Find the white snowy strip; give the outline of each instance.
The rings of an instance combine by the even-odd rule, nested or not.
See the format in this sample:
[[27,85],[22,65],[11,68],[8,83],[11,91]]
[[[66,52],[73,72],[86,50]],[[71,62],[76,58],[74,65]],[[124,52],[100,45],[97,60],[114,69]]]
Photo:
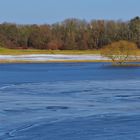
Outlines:
[[31,55],[0,55],[0,60],[6,60],[13,61],[11,60],[21,61],[19,60],[24,61],[50,61],[57,60],[55,61],[71,60],[108,60],[108,58],[103,57],[99,55],[65,55],[61,54],[57,55],[56,53],[56,55],[52,54],[33,54]]

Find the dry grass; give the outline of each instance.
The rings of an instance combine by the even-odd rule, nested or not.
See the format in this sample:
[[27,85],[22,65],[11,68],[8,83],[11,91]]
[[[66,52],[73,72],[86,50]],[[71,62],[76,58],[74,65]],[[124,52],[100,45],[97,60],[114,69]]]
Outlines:
[[[32,54],[65,54],[69,55],[76,54],[100,54],[100,50],[45,50],[29,49],[13,49],[1,48],[0,46],[0,55],[17,55]],[[138,50],[137,50],[136,54],[139,55],[140,55],[140,49]]]
[[98,50],[43,50],[29,49],[12,49],[0,48],[0,55],[17,55],[32,54],[65,54],[69,55],[74,54],[100,54],[100,51]]

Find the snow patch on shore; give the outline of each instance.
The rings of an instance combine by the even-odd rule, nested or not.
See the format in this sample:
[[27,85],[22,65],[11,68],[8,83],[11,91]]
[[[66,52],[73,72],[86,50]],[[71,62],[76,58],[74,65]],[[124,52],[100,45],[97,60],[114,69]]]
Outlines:
[[71,60],[108,60],[108,58],[103,57],[99,55],[69,55],[57,54],[59,55],[55,54],[57,55],[51,54],[34,54],[30,55],[0,55],[0,60],[15,61],[13,60],[18,61],[56,61]]

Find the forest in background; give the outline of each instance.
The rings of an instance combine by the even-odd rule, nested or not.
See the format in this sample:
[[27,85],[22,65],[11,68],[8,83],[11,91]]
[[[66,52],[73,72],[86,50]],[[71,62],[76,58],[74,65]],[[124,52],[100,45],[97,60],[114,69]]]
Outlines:
[[67,19],[64,21],[60,23],[56,23],[51,25],[48,24],[40,25],[35,24],[31,25],[21,25],[10,23],[4,23],[0,24],[0,47],[3,47],[13,49],[35,49],[56,50],[85,50],[100,49],[104,46],[116,41],[122,40],[131,41],[137,44],[137,45],[140,49],[140,17],[136,17],[128,21],[124,21],[104,20],[93,20],[89,22],[85,21],[86,20],[72,19]]

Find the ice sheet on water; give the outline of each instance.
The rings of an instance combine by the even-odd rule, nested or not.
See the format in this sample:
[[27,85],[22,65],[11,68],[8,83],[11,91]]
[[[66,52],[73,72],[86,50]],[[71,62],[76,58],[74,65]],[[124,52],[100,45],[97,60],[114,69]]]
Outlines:
[[[114,124],[117,128],[117,133],[119,128],[116,121],[118,119],[118,124],[123,126],[120,118],[114,118],[113,119],[113,114],[117,114],[121,116],[125,115],[124,123],[128,121],[127,126],[129,125],[134,125],[140,122],[137,116],[140,112],[140,80],[106,80],[102,81],[98,80],[82,80],[78,81],[66,81],[44,82],[33,83],[9,84],[0,86],[0,122],[2,122],[0,127],[1,135],[4,134],[4,136],[0,136],[1,139],[3,137],[15,140],[20,138],[24,140],[29,139],[35,139],[36,135],[34,134],[36,133],[40,134],[42,139],[44,138],[46,139],[48,134],[49,138],[54,140],[58,137],[64,135],[56,130],[61,129],[65,135],[72,134],[72,131],[78,135],[73,135],[70,140],[73,138],[78,138],[75,136],[83,136],[84,128],[78,126],[84,125],[89,137],[93,136],[93,132],[98,134],[102,134],[100,130],[102,127],[109,128],[108,133],[111,132],[113,138],[113,134],[115,134],[115,130],[111,131],[111,129],[114,129]],[[137,130],[134,126],[136,136],[138,136]],[[91,125],[101,126],[95,128]],[[53,131],[55,131],[56,135],[52,135]],[[130,135],[124,131],[125,134],[128,136]],[[102,119],[99,117],[103,115],[104,116]],[[130,124],[128,120],[130,115],[130,120]],[[105,114],[110,115],[108,118]],[[135,118],[136,122],[133,122],[134,118]],[[77,131],[76,132],[75,125],[76,124]],[[7,137],[5,133],[8,133]],[[94,116],[98,116],[97,118]],[[52,126],[52,122],[54,122]]]

